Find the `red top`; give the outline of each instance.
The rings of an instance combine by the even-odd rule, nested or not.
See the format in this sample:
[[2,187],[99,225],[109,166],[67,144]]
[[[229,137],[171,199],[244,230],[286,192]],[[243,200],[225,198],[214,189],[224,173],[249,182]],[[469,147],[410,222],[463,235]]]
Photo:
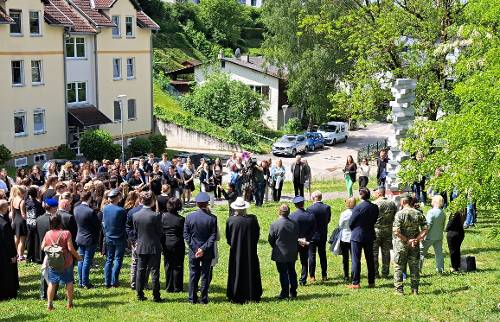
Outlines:
[[44,237],[44,243],[45,247],[52,245],[54,243],[56,243],[60,233],[61,237],[59,241],[58,245],[62,247],[65,261],[64,262],[64,269],[71,267],[73,264],[73,258],[67,246],[68,240],[72,239],[71,233],[67,230],[49,230]]

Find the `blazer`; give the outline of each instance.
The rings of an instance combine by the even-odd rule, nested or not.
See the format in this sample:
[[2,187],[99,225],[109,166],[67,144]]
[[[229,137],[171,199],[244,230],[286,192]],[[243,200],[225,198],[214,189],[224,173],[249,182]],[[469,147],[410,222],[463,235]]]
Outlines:
[[164,238],[164,243],[165,249],[173,251],[177,250],[184,249],[183,233],[185,218],[180,215],[167,212],[162,214],[162,218],[161,219]]
[[[310,167],[305,164],[301,162],[299,166],[300,166],[300,170],[299,174],[300,178],[300,184],[304,184],[306,180],[310,174]],[[293,162],[291,166],[292,181],[295,181],[294,174],[297,163],[295,162]]]
[[113,204],[109,204],[104,207],[103,212],[103,221],[105,237],[107,242],[118,242],[118,243],[126,241],[126,223],[127,217],[126,212],[123,208]]
[[79,245],[88,246],[95,245],[97,244],[100,230],[100,222],[96,212],[91,207],[86,204],[82,203],[74,208],[74,218],[77,225],[76,243]]
[[281,217],[271,224],[269,232],[268,241],[272,248],[271,259],[276,262],[284,263],[295,262],[297,259],[299,232],[299,225],[294,221],[286,217]]
[[195,258],[196,251],[201,248],[204,252],[203,260],[210,260],[215,257],[214,244],[216,240],[217,232],[217,219],[214,215],[210,214],[203,210],[200,209],[188,215],[185,221],[183,236],[189,248],[189,258],[191,259]]
[[328,225],[331,219],[331,208],[327,205],[320,201],[321,202],[316,202],[307,209],[307,211],[314,216],[315,220],[315,226],[313,235],[311,240],[320,241],[327,241]]
[[298,224],[299,232],[299,238],[304,238],[308,241],[311,241],[315,230],[316,222],[314,215],[305,210],[301,209],[298,209],[289,216],[290,220],[294,221]]
[[136,244],[136,252],[138,255],[153,254],[161,254],[162,249],[161,244],[162,231],[161,222],[161,216],[150,208],[143,206],[141,210],[133,214],[133,225],[136,232],[137,239]]
[[135,243],[135,242],[137,238],[136,231],[134,230],[133,221],[133,215],[137,212],[141,210],[143,206],[139,205],[135,207],[128,210],[127,215],[126,228],[127,238],[131,243]]
[[353,208],[351,217],[349,221],[349,226],[351,230],[351,241],[355,241],[363,243],[372,242],[375,240],[375,232],[374,227],[377,220],[379,214],[379,210],[377,206],[369,201],[363,201],[357,205]]
[[73,215],[68,212],[64,210],[58,210],[58,214],[60,214],[62,223],[62,229],[70,231],[72,237],[72,241],[75,247],[78,247],[75,245],[77,233],[77,224],[75,219]]

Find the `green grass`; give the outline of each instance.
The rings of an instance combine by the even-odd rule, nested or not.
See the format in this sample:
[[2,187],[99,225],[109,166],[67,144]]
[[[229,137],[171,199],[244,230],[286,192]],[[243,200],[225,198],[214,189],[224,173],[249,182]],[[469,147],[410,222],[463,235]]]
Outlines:
[[[47,312],[45,308],[46,303],[38,300],[39,265],[20,264],[21,291],[18,299],[4,302],[0,306],[0,321],[50,320],[87,321],[95,320],[146,321],[174,320],[185,321],[239,321],[243,320],[258,321],[346,321],[369,320],[385,321],[390,320],[417,321],[498,321],[500,317],[498,306],[500,300],[499,287],[500,243],[490,239],[488,232],[499,224],[485,213],[480,213],[478,227],[467,231],[462,249],[464,254],[476,256],[479,272],[473,273],[441,276],[434,273],[434,259],[429,259],[425,261],[424,275],[421,279],[420,295],[399,297],[393,294],[393,280],[378,280],[376,289],[368,289],[363,265],[362,289],[355,291],[347,290],[341,278],[341,258],[328,253],[328,273],[331,280],[325,283],[317,283],[299,288],[299,300],[287,302],[276,302],[273,297],[279,293],[278,275],[270,256],[271,249],[267,242],[268,227],[276,217],[277,204],[268,204],[259,209],[251,207],[250,212],[257,215],[262,230],[258,247],[264,292],[262,302],[243,305],[230,304],[226,301],[225,292],[227,277],[228,247],[224,240],[225,223],[227,216],[227,207],[216,207],[215,212],[218,216],[222,239],[219,243],[220,259],[214,270],[214,277],[210,290],[210,304],[206,306],[187,304],[187,293],[167,294],[162,290],[162,297],[166,299],[166,303],[156,304],[151,301],[136,302],[134,292],[127,288],[130,258],[126,257],[121,276],[121,289],[103,289],[102,256],[97,257],[98,269],[92,269],[91,281],[99,287],[93,290],[75,290],[75,308],[70,312],[64,308],[64,300],[55,302],[55,311]],[[332,207],[333,218],[328,230],[333,231],[343,206],[342,200],[327,201]],[[185,265],[184,282],[188,281],[188,271]],[[449,260],[447,252],[445,265],[449,268]],[[151,292],[146,290],[146,294],[151,300]],[[166,284],[162,276],[162,288]],[[58,296],[65,298],[61,290]]]
[[[341,191],[343,192],[347,191],[346,188],[345,181],[340,179],[331,179],[333,180],[328,180],[314,181],[313,179],[311,186],[311,193],[315,190],[319,190],[324,193],[329,192]],[[293,182],[289,181],[285,181],[284,183],[282,192],[289,194],[294,192]],[[370,177],[369,180],[368,187],[371,191],[377,187],[377,181],[375,177]],[[354,183],[353,190],[359,189],[358,183]]]

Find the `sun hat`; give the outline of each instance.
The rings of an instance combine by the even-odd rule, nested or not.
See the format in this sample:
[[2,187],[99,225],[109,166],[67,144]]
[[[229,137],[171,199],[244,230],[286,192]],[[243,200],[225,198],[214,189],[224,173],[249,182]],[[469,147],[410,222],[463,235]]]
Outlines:
[[229,206],[234,210],[239,210],[248,209],[250,206],[250,204],[241,197],[239,197]]

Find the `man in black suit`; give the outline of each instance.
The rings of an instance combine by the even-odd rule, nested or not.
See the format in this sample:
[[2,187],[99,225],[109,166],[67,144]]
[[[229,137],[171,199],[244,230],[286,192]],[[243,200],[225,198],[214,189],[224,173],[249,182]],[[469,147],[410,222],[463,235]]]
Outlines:
[[331,219],[331,211],[330,207],[322,202],[322,194],[319,190],[312,193],[312,198],[314,202],[307,210],[315,219],[315,227],[311,242],[309,246],[309,273],[311,281],[315,282],[316,256],[316,249],[318,253],[320,261],[323,281],[327,281],[327,265],[326,248],[328,225]]
[[141,202],[143,206],[141,210],[137,212],[133,215],[133,225],[136,232],[137,239],[136,246],[136,252],[138,257],[136,286],[137,296],[138,300],[142,301],[146,300],[143,290],[147,281],[147,272],[151,271],[153,296],[155,302],[161,302],[160,293],[160,274],[161,244],[162,231],[161,218],[160,214],[156,213],[151,209],[155,204],[155,195],[150,191],[141,192]]
[[308,212],[304,208],[304,203],[305,199],[301,196],[296,196],[293,200],[294,205],[298,209],[290,215],[290,220],[294,221],[298,224],[299,230],[299,248],[298,248],[302,270],[301,269],[300,285],[304,286],[307,281],[308,266],[309,248],[310,243],[314,232],[315,224],[315,217]]
[[208,304],[208,291],[210,283],[210,268],[212,260],[215,257],[214,246],[217,234],[217,220],[215,216],[211,214],[208,204],[210,200],[210,196],[206,192],[202,192],[197,195],[195,200],[199,209],[188,216],[185,221],[184,228],[184,239],[188,245],[189,249],[189,264],[190,268],[189,289],[189,302],[193,304],[198,303],[198,284],[201,275],[201,304]]
[[361,251],[363,250],[367,264],[369,288],[375,287],[375,275],[373,255],[373,243],[375,239],[375,231],[374,227],[379,214],[378,206],[370,202],[370,191],[366,188],[361,188],[359,191],[360,197],[362,201],[357,206],[353,208],[351,217],[349,221],[349,225],[351,230],[351,243],[352,265],[352,271],[353,275],[352,280],[352,284],[348,285],[348,288],[355,289],[360,289],[361,256]]
[[301,156],[296,156],[296,160],[291,166],[291,171],[293,180],[293,184],[295,193],[296,196],[300,196],[304,197],[304,184],[308,175],[309,175],[310,170],[308,166],[303,162],[302,161]]
[[90,274],[90,269],[92,264],[98,241],[100,230],[100,222],[95,210],[90,207],[90,203],[92,198],[92,193],[89,191],[85,191],[80,195],[81,203],[74,208],[74,217],[77,226],[76,243],[78,246],[78,250],[83,260],[78,262],[78,279],[80,287],[93,288],[93,286],[90,282],[89,278]]
[[277,299],[297,298],[297,275],[295,269],[295,263],[297,259],[297,250],[299,234],[299,229],[298,224],[294,221],[289,219],[290,210],[287,204],[283,204],[279,210],[279,219],[275,221],[271,224],[268,239],[268,241],[272,248],[272,252],[271,259],[276,262],[277,269],[280,275],[281,292],[277,297]]

